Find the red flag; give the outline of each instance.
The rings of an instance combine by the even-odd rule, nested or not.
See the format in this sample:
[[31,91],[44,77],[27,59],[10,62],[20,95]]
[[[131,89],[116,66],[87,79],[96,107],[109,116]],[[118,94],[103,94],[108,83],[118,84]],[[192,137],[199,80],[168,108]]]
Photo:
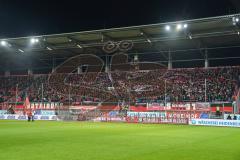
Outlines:
[[29,105],[30,107],[30,102],[28,97],[27,95],[24,103],[24,108],[28,108]]

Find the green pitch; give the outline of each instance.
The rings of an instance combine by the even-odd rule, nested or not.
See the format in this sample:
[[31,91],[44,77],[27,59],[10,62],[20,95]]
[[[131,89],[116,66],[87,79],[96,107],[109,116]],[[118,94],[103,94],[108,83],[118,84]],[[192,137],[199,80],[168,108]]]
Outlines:
[[70,122],[45,122],[39,121],[35,122],[15,121],[0,121],[0,160],[240,160],[240,128],[197,127],[193,126],[165,125],[123,124],[125,123],[92,123]]

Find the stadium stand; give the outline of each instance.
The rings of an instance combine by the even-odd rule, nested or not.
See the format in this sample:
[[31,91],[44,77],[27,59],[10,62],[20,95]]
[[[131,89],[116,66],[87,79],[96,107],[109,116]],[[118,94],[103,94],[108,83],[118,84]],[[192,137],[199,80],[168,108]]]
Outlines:
[[163,102],[166,100],[169,102],[195,102],[232,101],[232,99],[237,90],[238,78],[240,71],[240,67],[219,67],[213,68],[174,69],[170,70],[162,69],[158,70],[128,71],[119,71],[111,72],[111,78],[109,78],[109,74],[105,72],[91,72],[76,74],[78,73],[67,74],[69,73],[54,73],[50,75],[15,76],[3,77],[0,78],[1,86],[0,90],[1,96],[1,102],[15,102],[17,93],[17,101],[24,101],[24,97],[28,95],[31,102],[43,101],[46,102],[52,102],[69,101],[69,93],[71,98],[71,102],[80,102],[85,101],[100,102],[117,101],[117,99],[128,101],[130,98],[133,103],[159,102]]

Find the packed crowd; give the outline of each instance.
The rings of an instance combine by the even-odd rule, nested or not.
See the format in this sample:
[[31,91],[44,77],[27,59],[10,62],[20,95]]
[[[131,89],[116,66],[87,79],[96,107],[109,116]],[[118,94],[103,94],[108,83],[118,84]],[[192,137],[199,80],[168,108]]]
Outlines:
[[22,101],[22,100],[24,96],[24,92],[27,87],[34,82],[34,80],[32,76],[10,76],[8,77],[0,77],[0,102],[11,101]]
[[128,71],[101,72],[97,73],[93,72],[81,73],[82,74],[73,73],[69,74],[59,73],[60,74],[55,73],[50,75],[15,76],[3,77],[0,78],[0,102],[13,101],[23,101],[24,97],[28,96],[31,102],[37,102],[41,101],[48,102],[56,102],[63,101],[71,103],[74,102],[82,102],[86,101],[93,102],[107,102],[130,101],[135,103],[158,102],[169,102],[196,101],[200,102],[225,101],[232,101],[232,98],[235,93],[238,82],[239,84],[240,67],[224,67],[220,68],[212,68],[206,69],[202,68],[186,69],[174,69],[172,70],[162,69],[147,71]]
[[240,69],[239,67],[228,67],[224,68],[220,68],[198,69],[200,68],[192,69],[180,69],[168,71],[164,78],[171,84],[167,89],[168,98],[172,101],[197,101],[201,102],[205,100],[209,102],[216,101],[232,101],[232,97],[235,93],[238,82],[239,81]]

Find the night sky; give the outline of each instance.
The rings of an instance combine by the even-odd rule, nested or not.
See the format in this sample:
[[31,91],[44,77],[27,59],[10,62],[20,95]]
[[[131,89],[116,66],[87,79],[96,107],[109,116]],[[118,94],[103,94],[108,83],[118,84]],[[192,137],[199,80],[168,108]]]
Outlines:
[[86,1],[78,0],[50,0],[46,1],[42,0],[0,0],[0,38],[15,37],[57,33],[81,31],[87,30],[108,28],[147,24],[165,22],[178,20],[198,18],[231,14],[240,12],[240,4],[239,0],[161,0],[156,1],[152,0],[124,0],[118,1],[114,0],[110,1],[104,0],[90,0]]

